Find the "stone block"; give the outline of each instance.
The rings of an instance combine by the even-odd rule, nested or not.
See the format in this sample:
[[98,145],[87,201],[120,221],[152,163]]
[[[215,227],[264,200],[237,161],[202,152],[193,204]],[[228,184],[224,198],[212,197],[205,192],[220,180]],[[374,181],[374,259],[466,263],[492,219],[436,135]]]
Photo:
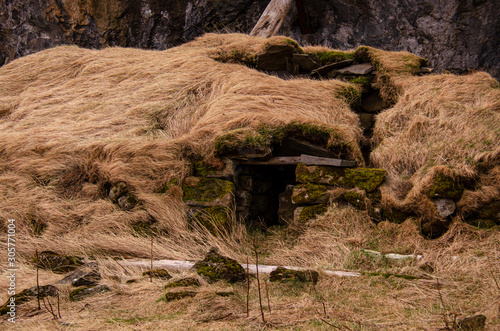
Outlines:
[[316,184],[309,183],[305,184],[300,184],[295,186],[292,191],[291,200],[293,204],[303,205],[304,204],[315,204],[327,202],[329,199],[328,188],[325,186]]
[[219,206],[230,207],[234,200],[234,184],[230,181],[215,178],[193,177],[187,177],[182,185],[183,193],[183,201],[190,206],[199,206],[210,207]]
[[333,185],[337,184],[341,182],[344,176],[344,168],[337,167],[323,166],[308,166],[304,164],[299,163],[296,168],[296,178],[297,182],[305,184],[306,183],[311,183]]
[[343,74],[366,75],[373,71],[373,66],[369,63],[364,63],[360,64],[354,65],[341,69],[337,71],[342,74]]
[[287,70],[287,63],[291,63],[292,59],[292,56],[295,51],[294,47],[290,45],[269,45],[263,52],[259,53],[256,57],[256,69],[264,71],[283,71]]

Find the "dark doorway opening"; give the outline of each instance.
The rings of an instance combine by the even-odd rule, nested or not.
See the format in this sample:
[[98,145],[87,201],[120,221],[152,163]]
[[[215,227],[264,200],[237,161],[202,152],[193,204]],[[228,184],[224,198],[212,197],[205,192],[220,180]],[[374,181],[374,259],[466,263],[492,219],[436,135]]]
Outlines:
[[251,226],[261,226],[263,229],[273,225],[283,224],[283,220],[280,220],[278,211],[280,207],[280,195],[296,183],[295,176],[295,171],[296,165],[261,165],[239,164],[236,170],[235,182],[236,190],[235,194],[236,198],[237,213],[240,218],[244,219],[247,224]]

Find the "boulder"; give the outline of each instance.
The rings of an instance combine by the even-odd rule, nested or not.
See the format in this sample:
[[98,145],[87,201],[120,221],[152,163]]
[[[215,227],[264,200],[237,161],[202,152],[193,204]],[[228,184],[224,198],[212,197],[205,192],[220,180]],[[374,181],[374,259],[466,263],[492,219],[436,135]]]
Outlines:
[[[54,252],[50,251],[42,251],[38,256],[38,263],[39,267],[45,269],[50,270],[55,273],[65,273],[71,271],[75,269],[83,264],[83,258],[74,256],[64,256]],[[37,263],[36,256],[33,260],[33,263]]]
[[203,260],[196,262],[193,268],[198,274],[206,279],[210,283],[220,280],[224,280],[233,283],[246,280],[246,276],[244,268],[234,260],[219,254],[216,249],[212,248],[207,254]]
[[456,209],[456,205],[454,201],[450,199],[440,198],[438,199],[434,199],[433,201],[435,205],[439,215],[444,218],[448,217],[454,213]]
[[89,287],[87,286],[83,286],[76,289],[70,292],[69,297],[70,301],[79,301],[91,296],[101,293],[103,293],[111,291],[112,290],[108,287],[104,285],[98,285],[100,286]]
[[316,285],[319,277],[319,272],[312,270],[303,270],[303,271],[287,269],[283,267],[279,267],[271,272],[269,277],[269,281],[274,282],[311,282]]

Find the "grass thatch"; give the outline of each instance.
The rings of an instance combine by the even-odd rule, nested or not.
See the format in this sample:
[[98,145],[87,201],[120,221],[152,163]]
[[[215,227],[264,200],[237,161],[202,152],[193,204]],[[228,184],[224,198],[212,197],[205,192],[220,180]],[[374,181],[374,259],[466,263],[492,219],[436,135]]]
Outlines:
[[[492,329],[499,326],[499,236],[496,230],[480,230],[459,221],[461,216],[499,198],[500,192],[500,88],[488,74],[415,76],[423,60],[408,53],[393,53],[367,48],[358,49],[355,57],[370,60],[377,68],[376,82],[384,99],[394,105],[377,116],[372,163],[388,171],[388,179],[382,188],[383,203],[413,210],[421,216],[436,217],[427,192],[438,173],[471,182],[457,205],[460,212],[445,235],[433,242],[420,237],[417,219],[411,218],[400,225],[384,222],[374,225],[365,212],[331,206],[326,214],[305,225],[271,229],[265,234],[252,233],[233,219],[230,227],[208,231],[197,223],[188,227],[180,190],[171,180],[187,177],[192,158],[216,163],[216,142],[232,134],[243,139],[260,135],[270,140],[278,139],[281,128],[316,127],[328,134],[327,144],[343,139],[352,159],[361,160],[359,149],[362,128],[341,92],[356,87],[337,80],[282,79],[251,69],[256,54],[269,43],[294,44],[284,37],[264,39],[238,35],[209,34],[185,45],[162,52],[119,48],[88,50],[67,46],[43,51],[14,61],[0,68],[0,187],[1,251],[7,252],[6,234],[7,219],[16,219],[17,251],[19,255],[18,289],[33,286],[35,272],[30,262],[36,249],[99,258],[110,256],[150,256],[150,235],[154,235],[154,258],[199,259],[214,245],[223,254],[243,262],[252,254],[252,237],[257,239],[264,264],[299,265],[303,267],[356,270],[373,274],[354,279],[322,278],[315,288],[293,285],[269,285],[273,313],[267,320],[284,329],[320,329],[329,327],[321,319],[345,329],[368,330],[392,329],[408,330],[444,328],[443,315],[450,311],[460,316],[484,313]],[[235,297],[220,297],[213,293],[226,289],[221,283],[204,287],[198,297],[167,303],[154,303],[163,293],[163,284],[142,282],[126,285],[123,280],[140,277],[140,271],[111,265],[100,260],[100,268],[113,291],[78,305],[62,298],[62,319],[86,328],[108,330],[136,325],[141,329],[258,329],[255,282],[251,291],[252,315],[247,320],[244,305],[246,287],[234,286]],[[36,314],[34,301],[19,308],[20,328],[55,329],[49,313]],[[125,212],[104,195],[109,185],[124,182],[139,202],[133,209]],[[360,248],[425,256],[423,261],[397,264],[364,256]],[[441,294],[428,281],[379,276],[378,272],[443,280]],[[7,279],[4,271],[0,282],[1,300],[6,300]],[[41,283],[50,283],[60,277],[42,270]],[[306,47],[306,53],[326,53],[332,51],[322,47]],[[442,308],[439,294],[449,306]],[[428,264],[434,271],[421,271]]]

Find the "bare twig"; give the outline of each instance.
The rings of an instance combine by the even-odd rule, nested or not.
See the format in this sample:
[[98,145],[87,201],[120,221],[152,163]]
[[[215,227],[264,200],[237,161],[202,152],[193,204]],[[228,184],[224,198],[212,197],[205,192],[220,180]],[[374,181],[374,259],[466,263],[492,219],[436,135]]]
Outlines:
[[258,289],[259,302],[261,313],[262,320],[264,324],[266,323],[265,320],[262,303],[261,293],[259,276],[258,269],[258,263],[259,265],[258,258],[258,253],[256,243],[254,238],[253,243],[253,247],[255,252],[256,260],[256,264],[257,268],[256,273]]
[[327,316],[326,307],[324,302],[322,302],[323,308],[324,313],[325,317]]
[[58,314],[59,318],[61,318],[60,307],[60,296],[58,291],[57,293],[57,306]]
[[270,300],[268,288],[267,281],[264,282],[266,293],[268,305],[268,308],[271,315],[271,309]]
[[446,330],[451,330],[450,325],[447,314],[448,311],[445,305],[440,289],[439,279],[437,278],[436,277],[437,287],[438,293],[440,301],[442,305],[444,311],[442,314],[444,321]]
[[249,316],[249,300],[250,286],[249,269],[249,259],[247,255],[247,269],[246,267],[247,275],[246,273],[247,281],[247,298],[246,305],[247,319]]
[[38,310],[42,309],[41,308],[40,303],[40,296],[39,279],[39,258],[38,251],[39,250],[35,249],[36,257],[36,276],[37,292],[37,296]]
[[150,282],[152,282],[153,268],[153,236],[151,236],[151,242],[150,259]]
[[49,313],[53,316],[54,320],[57,320],[58,318],[57,314],[55,313],[48,297],[47,296],[47,301],[49,305],[49,307],[48,308],[45,302],[45,298],[46,297],[42,298],[42,299],[44,306]]
[[328,322],[322,318],[320,317],[319,319],[328,325],[340,330],[342,330],[342,328],[336,326]]

